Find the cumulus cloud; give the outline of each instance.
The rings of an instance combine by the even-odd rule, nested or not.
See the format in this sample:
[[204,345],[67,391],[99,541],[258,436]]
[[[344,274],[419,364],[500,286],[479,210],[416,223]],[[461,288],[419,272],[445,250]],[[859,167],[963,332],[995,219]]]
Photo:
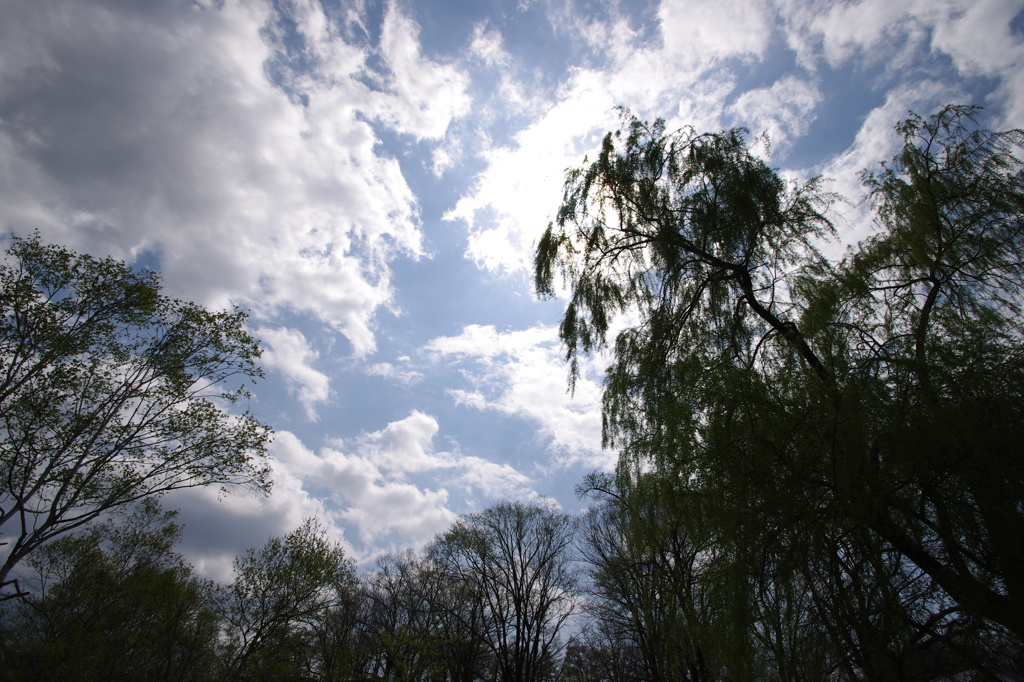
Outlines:
[[[209,6],[165,0],[129,6],[102,0],[42,0],[30,3],[4,3],[0,8],[0,219],[3,229],[23,233],[38,228],[46,238],[82,249],[131,259],[145,254],[158,258],[165,285],[171,293],[220,308],[238,302],[267,317],[285,308],[307,312],[345,335],[357,355],[374,350],[373,314],[391,300],[390,263],[397,257],[418,257],[422,252],[417,203],[395,158],[379,155],[372,120],[418,139],[439,139],[452,119],[467,112],[466,81],[453,66],[434,63],[418,52],[415,25],[393,5],[388,11],[379,46],[348,44],[317,3],[297,0],[291,7],[311,68],[300,74],[278,69],[278,82],[272,81],[263,65],[280,63],[286,49],[266,27],[274,25],[275,10],[268,2],[229,0]],[[383,64],[382,81],[370,87],[371,57]]]
[[298,527],[305,518],[317,518],[323,522],[329,537],[344,544],[351,556],[353,545],[340,525],[340,518],[315,497],[302,478],[289,468],[286,453],[302,448],[297,438],[288,431],[279,431],[271,448],[273,492],[267,497],[242,491],[233,491],[226,495],[213,488],[198,488],[175,491],[162,500],[166,507],[179,510],[177,520],[184,528],[181,550],[202,575],[227,584],[232,580],[232,561],[250,548],[262,547],[271,537],[283,536]]
[[452,523],[458,516],[448,508],[448,493],[444,489],[432,490],[386,476],[384,471],[373,462],[375,453],[345,452],[328,446],[315,453],[293,435],[286,432],[278,435],[274,445],[274,454],[288,481],[296,481],[303,495],[325,500],[336,520],[352,530],[355,535],[348,539],[354,557],[363,560],[385,547],[397,547],[422,544]]
[[537,497],[530,487],[530,479],[510,466],[459,453],[435,450],[434,441],[440,427],[435,417],[413,410],[408,417],[390,423],[380,430],[349,439],[337,439],[315,453],[290,432],[280,432],[272,445],[276,466],[281,472],[275,479],[285,481],[284,497],[292,500],[324,499],[333,520],[353,530],[355,558],[366,560],[384,549],[422,545],[447,528],[458,517],[448,489],[457,488],[461,494],[477,493],[489,501],[511,496]]
[[583,462],[591,466],[609,468],[614,462],[614,455],[601,449],[600,392],[601,359],[585,359],[581,364],[581,376],[572,395],[566,389],[567,376],[563,353],[554,327],[536,327],[524,330],[499,332],[492,326],[469,325],[458,336],[434,338],[426,347],[428,352],[434,353],[441,359],[459,365],[471,386],[470,390],[454,389],[450,393],[457,402],[476,409],[495,410],[529,420],[539,427],[539,432],[554,452],[560,466]]
[[330,382],[328,376],[312,367],[312,363],[319,359],[319,353],[310,347],[306,338],[300,330],[282,327],[276,328],[261,327],[255,330],[255,334],[260,340],[264,348],[261,360],[264,367],[275,369],[281,372],[287,383],[290,392],[296,395],[305,409],[307,419],[314,422],[317,418],[316,405],[327,400],[330,394]]
[[390,423],[384,430],[367,435],[360,440],[358,451],[380,468],[400,475],[407,472],[415,472],[451,466],[451,459],[449,455],[435,453],[432,448],[432,442],[439,429],[438,421],[430,416],[414,410],[409,416],[399,421]]

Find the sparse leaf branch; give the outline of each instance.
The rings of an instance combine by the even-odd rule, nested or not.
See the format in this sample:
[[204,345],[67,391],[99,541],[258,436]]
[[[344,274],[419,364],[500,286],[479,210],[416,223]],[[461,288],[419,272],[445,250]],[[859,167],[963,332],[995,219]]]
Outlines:
[[239,311],[213,312],[162,296],[155,273],[134,271],[114,259],[98,259],[41,243],[38,235],[27,239],[12,237],[7,260],[0,268],[0,420],[3,438],[0,448],[3,487],[0,491],[0,529],[17,519],[18,528],[0,571],[0,582],[5,582],[18,563],[51,539],[91,522],[109,510],[182,487],[245,484],[260,490],[268,487],[268,469],[262,461],[271,431],[247,414],[229,415],[213,404],[213,398],[231,403],[245,395],[243,382],[236,390],[227,383],[259,379],[257,343],[243,330],[245,315]]

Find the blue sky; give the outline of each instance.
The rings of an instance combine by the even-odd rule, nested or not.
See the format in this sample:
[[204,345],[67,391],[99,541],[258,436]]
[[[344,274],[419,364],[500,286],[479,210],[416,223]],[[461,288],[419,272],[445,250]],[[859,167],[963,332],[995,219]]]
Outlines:
[[987,124],[995,128],[1024,127],[1024,2],[1004,0],[867,0],[838,3],[797,0],[145,0],[1,0],[0,5],[0,231],[25,234],[38,229],[45,239],[161,270],[168,293],[216,307],[239,305],[251,311],[250,328],[264,342],[267,379],[257,386],[252,409],[278,432],[273,446],[275,489],[269,498],[195,490],[170,497],[187,527],[183,549],[204,573],[227,579],[232,557],[317,513],[361,564],[386,551],[423,544],[459,516],[505,498],[549,500],[571,511],[581,507],[572,489],[586,472],[614,465],[614,453],[600,450],[601,357],[587,362],[575,395],[569,395],[556,330],[562,302],[535,300],[529,272],[533,244],[557,208],[565,168],[578,165],[619,122],[615,107],[707,131],[739,126],[771,136],[770,162],[791,178],[825,175],[852,202],[835,209],[842,242],[853,242],[870,231],[857,174],[895,152],[892,126],[910,110],[928,114],[949,101],[987,106]]

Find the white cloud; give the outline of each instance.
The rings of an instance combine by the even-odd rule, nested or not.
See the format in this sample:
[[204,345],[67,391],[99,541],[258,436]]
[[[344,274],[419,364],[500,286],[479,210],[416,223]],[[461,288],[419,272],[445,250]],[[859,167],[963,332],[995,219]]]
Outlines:
[[526,419],[538,425],[540,434],[549,444],[561,466],[583,461],[591,466],[608,467],[614,463],[614,455],[601,449],[600,391],[601,359],[587,358],[581,360],[581,374],[573,394],[567,392],[567,370],[555,327],[536,327],[520,331],[499,332],[492,326],[469,325],[459,336],[436,338],[425,349],[464,367],[464,374],[472,386],[473,390],[454,390],[450,393],[458,403],[477,409],[491,409]]
[[[314,452],[290,431],[278,431],[270,448],[274,492],[266,498],[240,492],[221,497],[212,489],[180,490],[167,498],[168,506],[182,509],[178,520],[187,526],[182,550],[202,574],[223,581],[231,581],[231,560],[249,548],[262,546],[270,536],[281,536],[299,526],[304,517],[316,516],[325,522],[330,536],[345,543],[348,556],[364,564],[383,551],[425,544],[457,519],[448,490],[442,486],[426,486],[405,480],[405,473],[438,471],[449,485],[476,490],[492,500],[512,496],[523,498],[538,496],[529,487],[530,479],[511,467],[479,458],[434,452],[431,444],[439,428],[435,418],[415,411],[406,418],[389,424],[382,430]],[[346,538],[342,525],[353,534]]]
[[267,2],[228,0],[218,10],[167,0],[116,11],[104,1],[42,0],[0,6],[0,225],[22,234],[38,227],[46,238],[90,251],[130,258],[146,250],[162,255],[160,268],[169,293],[220,308],[238,302],[267,317],[284,308],[308,312],[343,333],[358,355],[374,350],[373,314],[391,299],[390,264],[396,257],[422,254],[417,203],[395,159],[377,154],[378,141],[368,118],[423,140],[441,137],[452,119],[467,112],[466,80],[453,66],[435,63],[418,53],[415,25],[393,6],[387,13],[379,54],[390,73],[381,91],[365,83],[370,53],[345,42],[316,3],[298,0],[291,7],[315,69],[309,73],[284,75],[283,89],[269,81],[263,66],[281,57],[260,32],[273,14]]
[[517,135],[514,147],[497,148],[486,152],[487,168],[478,178],[476,190],[458,201],[455,207],[445,214],[445,220],[464,220],[469,228],[467,255],[481,267],[496,272],[525,270],[531,261],[533,245],[557,209],[566,168],[579,164],[585,152],[598,144],[602,133],[617,119],[613,110],[614,101],[597,79],[590,80],[590,73],[580,72],[573,80],[574,95],[559,102],[540,119]]
[[599,33],[605,38],[601,50],[612,64],[602,69],[575,68],[570,72],[553,105],[546,106],[530,125],[518,132],[511,146],[490,149],[484,155],[488,167],[478,176],[476,187],[444,215],[446,220],[465,220],[469,233],[467,254],[479,267],[496,272],[511,272],[529,269],[534,243],[558,209],[566,168],[579,166],[586,154],[596,151],[605,132],[619,127],[615,106],[625,105],[643,117],[667,116],[672,123],[718,128],[724,96],[733,88],[727,70],[709,79],[708,70],[731,58],[752,59],[762,56],[771,37],[770,11],[738,0],[727,3],[663,2],[658,14],[661,24],[662,46],[639,45],[639,37],[624,20],[584,23],[577,31],[584,41],[595,42]]
[[948,55],[961,77],[985,76],[1001,79],[993,100],[1006,108],[1011,125],[1020,125],[1024,120],[1024,80],[1020,76],[1024,50],[1024,43],[1011,29],[1011,22],[1021,9],[1018,3],[1001,0],[860,0],[856,2],[811,4],[789,0],[779,0],[778,4],[786,29],[787,41],[798,52],[800,64],[812,69],[819,56],[835,66],[855,60],[869,64],[883,64],[890,78],[899,79],[905,71],[914,69],[928,53]]
[[[1008,126],[1024,125],[1024,42],[1010,32],[1009,22],[1018,9],[1001,0],[907,0],[864,0],[852,3],[801,3],[784,0],[768,3],[665,0],[657,7],[661,44],[648,44],[619,16],[605,22],[578,20],[574,38],[595,49],[600,46],[606,65],[570,70],[554,102],[516,135],[513,144],[484,152],[486,166],[472,191],[461,198],[444,218],[465,221],[469,232],[467,256],[488,272],[528,271],[535,241],[558,208],[565,168],[579,166],[585,154],[594,152],[603,133],[619,126],[610,108],[623,104],[643,118],[666,117],[670,128],[690,124],[700,130],[720,129],[729,116],[758,133],[767,130],[776,149],[783,150],[807,134],[831,83],[818,84],[800,73],[788,73],[768,85],[737,93],[738,76],[753,62],[767,59],[772,43],[784,38],[798,54],[798,65],[812,72],[817,62],[884,64],[890,86],[889,101],[900,98],[906,106],[891,119],[894,123],[910,109],[930,108],[936,102],[926,98],[939,78],[927,81],[927,67],[939,73],[933,55],[947,54],[963,76],[982,75],[1003,79],[992,100],[1005,105]],[[947,101],[961,101],[964,95],[952,86],[942,92]],[[915,85],[910,88],[899,81],[913,65]],[[860,187],[843,176],[841,190]],[[926,99],[904,98],[909,93]]]
[[527,476],[509,465],[495,462],[477,457],[463,457],[461,463],[464,470],[458,481],[465,486],[477,489],[485,496],[495,501],[505,499],[539,499],[537,493],[530,488],[532,480]]
[[[471,456],[435,450],[433,442],[439,430],[436,418],[414,410],[409,416],[388,424],[384,429],[351,439],[338,440],[314,453],[289,432],[279,432],[272,447],[279,479],[289,483],[284,496],[291,499],[314,498],[323,499],[333,519],[354,530],[361,544],[355,555],[361,562],[386,549],[422,545],[447,528],[457,517],[449,491],[453,486],[464,494],[475,490],[486,498],[517,497],[535,497],[536,493],[529,488],[530,479],[510,466]],[[297,487],[302,495],[291,491]]]
[[399,383],[407,386],[415,384],[419,382],[423,379],[423,374],[408,367],[410,360],[406,355],[398,359],[399,363],[398,366],[392,363],[384,362],[374,363],[366,367],[364,371],[368,375],[381,377],[393,380]]
[[471,41],[469,53],[489,66],[508,65],[511,61],[511,57],[504,47],[502,35],[496,30],[487,28],[483,23],[475,25]]
[[232,560],[249,549],[263,546],[269,538],[284,535],[298,527],[305,518],[316,517],[325,523],[329,538],[345,543],[347,554],[352,555],[352,544],[345,536],[336,514],[332,514],[321,501],[312,495],[301,478],[290,467],[288,453],[301,453],[304,449],[296,437],[288,431],[278,431],[270,448],[273,486],[273,493],[266,497],[238,490],[222,496],[216,488],[198,488],[175,491],[164,499],[165,507],[179,510],[178,522],[185,527],[181,550],[202,575],[226,583],[232,580]]
[[[322,499],[338,521],[353,529],[362,545],[354,550],[354,557],[362,561],[387,547],[398,547],[423,544],[450,525],[458,516],[448,508],[448,493],[444,490],[430,490],[389,476],[373,461],[380,458],[380,452],[370,448],[349,453],[331,447],[323,448],[317,454],[306,447],[291,433],[279,433],[274,445],[274,454],[281,469],[300,484],[304,494]],[[410,442],[398,442],[397,447],[410,447]]]
[[[872,62],[892,59],[894,53],[898,54],[902,51],[901,63],[911,51],[917,48],[925,37],[922,24],[917,15],[921,9],[934,16],[942,12],[941,3],[927,2],[928,8],[915,0],[909,2],[896,0],[863,0],[859,2],[828,5],[828,12],[817,15],[812,21],[809,28],[822,37],[822,44],[825,58],[834,65],[842,63],[859,53]],[[889,44],[883,48],[883,43]]]
[[787,150],[794,139],[802,137],[815,117],[815,109],[822,96],[816,85],[789,75],[767,87],[750,90],[742,94],[729,109],[738,119],[739,123],[756,135],[765,131],[768,135],[774,152]]
[[382,30],[381,51],[391,70],[391,76],[386,82],[389,97],[375,99],[374,114],[397,131],[414,135],[419,139],[443,137],[451,121],[468,113],[471,100],[467,93],[468,77],[451,65],[435,63],[423,58],[419,51],[418,27],[398,10],[397,3],[389,3]]
[[282,327],[278,328],[260,327],[253,332],[265,348],[261,359],[263,366],[279,370],[285,378],[290,391],[296,395],[305,409],[307,419],[314,422],[317,418],[316,405],[327,400],[330,395],[330,384],[328,376],[312,367],[312,363],[319,358],[319,353],[310,348],[307,340],[300,330]]
[[759,58],[763,55],[772,37],[773,12],[771,6],[765,2],[752,3],[745,0],[728,0],[713,2],[704,2],[700,0],[663,0],[658,11],[666,56],[681,61],[691,68],[708,65],[714,61],[729,57]]
[[[897,153],[903,142],[893,129],[895,125],[906,118],[908,111],[915,110],[926,116],[943,103],[955,101],[952,86],[943,82],[923,80],[906,87],[893,88],[888,92],[884,103],[867,114],[857,131],[853,143],[843,152],[825,160],[813,170],[830,181],[828,188],[848,200],[833,206],[832,216],[838,232],[838,240],[823,247],[825,254],[837,260],[842,257],[847,247],[858,242],[873,233],[875,216],[866,195],[867,189],[860,178],[863,170],[878,170],[880,163],[887,162]],[[925,109],[921,103],[929,103]]]
[[384,430],[364,436],[358,444],[358,451],[381,469],[399,475],[411,472],[418,472],[451,466],[451,459],[449,455],[434,453],[432,446],[432,442],[439,429],[438,421],[430,416],[414,410],[407,418],[388,424]]

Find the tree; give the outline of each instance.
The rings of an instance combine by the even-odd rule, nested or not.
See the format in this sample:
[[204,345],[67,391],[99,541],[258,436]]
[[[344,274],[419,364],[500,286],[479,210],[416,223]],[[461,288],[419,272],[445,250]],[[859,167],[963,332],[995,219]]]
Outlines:
[[708,680],[708,644],[721,639],[721,633],[711,633],[706,611],[709,593],[704,591],[699,579],[698,558],[701,553],[689,531],[691,524],[674,514],[674,504],[653,490],[635,491],[639,486],[659,486],[661,482],[654,476],[641,477],[630,491],[619,490],[613,477],[595,474],[587,477],[579,491],[597,499],[600,504],[587,512],[582,533],[582,556],[591,565],[592,581],[589,610],[603,639],[621,648],[629,644],[638,652],[630,673],[637,678],[654,682],[674,680]]
[[283,537],[271,538],[263,548],[251,550],[235,561],[235,581],[220,594],[220,611],[225,622],[227,638],[223,657],[225,678],[234,680],[257,679],[294,679],[320,672],[312,669],[315,644],[324,630],[332,625],[332,610],[344,607],[356,590],[354,567],[345,557],[342,546],[327,539],[323,528],[314,519],[306,519],[300,527]]
[[375,654],[374,637],[367,626],[367,614],[368,606],[365,592],[356,586],[338,594],[335,601],[328,610],[326,616],[318,620],[311,633],[312,645],[307,666],[311,678],[327,682],[347,682],[351,680],[372,677]]
[[[890,391],[889,417],[875,447],[889,477],[886,503],[870,521],[877,533],[935,580],[965,609],[994,621],[1024,637],[1024,550],[1019,541],[1024,528],[1024,452],[1015,432],[1024,415],[1021,385],[1024,369],[1020,299],[1024,280],[1024,167],[1016,155],[1024,145],[1024,130],[994,132],[976,128],[974,108],[948,107],[929,119],[914,115],[895,128],[905,139],[903,151],[878,173],[864,173],[883,230],[848,258],[841,273],[860,287],[844,292],[848,308],[840,319],[854,329],[858,339],[875,339],[882,345],[863,354],[878,365],[878,380]],[[827,292],[814,302],[830,312],[836,310],[835,294]],[[888,316],[882,317],[864,303],[879,299]]]
[[469,682],[483,677],[487,654],[482,631],[482,604],[429,555],[421,556],[409,550],[397,555],[386,555],[378,559],[378,570],[363,577],[369,607],[365,624],[376,642],[377,666],[372,675],[391,680],[413,681],[446,679],[455,682]]
[[[802,606],[795,622],[817,622],[839,641],[867,642],[847,634],[855,621],[864,635],[884,622],[891,637],[872,639],[879,655],[895,663],[885,675],[862,661],[848,675],[910,677],[911,647],[952,660],[998,658],[999,644],[980,654],[975,645],[1024,638],[1024,576],[1020,540],[1024,519],[1024,453],[1015,427],[1024,419],[1022,328],[1019,313],[1024,247],[1024,173],[1018,156],[1024,131],[991,132],[977,127],[974,108],[949,106],[927,119],[914,115],[896,127],[905,144],[892,163],[864,176],[876,211],[878,232],[837,263],[827,260],[813,245],[835,233],[827,214],[834,197],[816,180],[789,184],[746,147],[744,130],[699,134],[631,120],[627,134],[607,135],[597,161],[568,173],[563,203],[538,245],[534,272],[539,293],[553,296],[559,274],[571,294],[560,329],[574,380],[578,355],[608,347],[612,317],[628,310],[640,321],[616,336],[604,391],[604,440],[621,451],[618,474],[624,488],[646,471],[659,475],[707,539],[703,568],[734,589],[735,601],[751,637],[765,634],[765,605],[786,596],[785,584],[823,590],[831,595]],[[862,595],[885,590],[885,601],[835,602],[853,584]]]
[[193,680],[214,679],[218,619],[214,609],[212,583],[193,577],[191,567],[172,549],[181,531],[172,521],[174,513],[162,513],[152,500],[145,500],[121,520],[110,519],[79,534],[62,537],[45,546],[29,559],[43,582],[39,590],[26,599],[6,602],[2,631],[4,643],[0,652],[0,678],[13,680]]
[[53,539],[133,502],[185,487],[240,484],[268,491],[269,469],[263,460],[271,431],[247,413],[231,414],[225,408],[248,395],[244,382],[262,376],[255,362],[260,353],[257,343],[244,329],[245,314],[238,310],[211,313],[198,305],[161,296],[158,274],[134,271],[122,262],[73,253],[64,247],[42,244],[38,235],[30,238],[13,237],[0,268],[0,532],[7,552],[0,567],[0,587],[19,592],[12,572],[21,561]]
[[434,544],[431,553],[450,575],[466,587],[468,596],[482,603],[481,634],[494,659],[495,679],[501,682],[534,682],[556,677],[562,644],[559,638],[563,626],[576,609],[577,581],[571,552],[575,525],[572,517],[541,506],[531,506],[518,502],[500,503],[480,513],[463,517]]

